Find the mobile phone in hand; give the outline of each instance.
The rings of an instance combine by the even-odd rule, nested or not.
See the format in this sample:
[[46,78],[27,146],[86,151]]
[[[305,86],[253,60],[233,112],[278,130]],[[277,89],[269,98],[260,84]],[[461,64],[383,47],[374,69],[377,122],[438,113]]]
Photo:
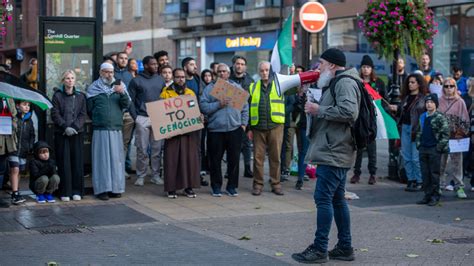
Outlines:
[[127,42],[126,46],[129,48],[132,48],[132,42]]
[[121,79],[116,79],[113,84],[114,85],[121,85]]

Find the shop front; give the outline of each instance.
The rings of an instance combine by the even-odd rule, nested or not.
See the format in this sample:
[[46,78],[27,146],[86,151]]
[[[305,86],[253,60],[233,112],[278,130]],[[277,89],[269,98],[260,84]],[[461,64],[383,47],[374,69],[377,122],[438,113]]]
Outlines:
[[[451,74],[451,68],[455,65],[460,66],[463,70],[465,76],[474,75],[474,69],[474,27],[470,26],[474,24],[474,5],[472,1],[460,0],[451,2],[447,1],[436,0],[430,2],[429,7],[433,9],[435,16],[435,20],[438,24],[438,33],[435,37],[432,51],[430,51],[432,58],[432,67],[446,76]],[[391,62],[386,62],[385,58],[378,58],[378,56],[367,41],[358,26],[355,14],[338,17],[330,14],[331,19],[329,19],[326,29],[322,34],[312,34],[310,41],[310,46],[309,53],[311,58],[317,59],[323,50],[330,47],[336,47],[342,49],[346,54],[348,66],[359,67],[361,58],[365,54],[369,54],[374,60],[376,72],[381,76],[388,76],[391,72]],[[411,72],[417,69],[417,63],[415,59],[408,56],[405,57],[407,70]],[[344,6],[344,3],[339,3],[340,7]],[[322,49],[314,49],[317,47],[322,47]],[[336,10],[335,7],[330,10]]]
[[208,66],[212,62],[216,62],[228,64],[230,67],[232,64],[232,57],[236,55],[244,56],[247,60],[247,72],[253,76],[257,74],[257,70],[258,62],[263,61],[269,61],[270,59],[271,52],[276,42],[278,33],[275,31],[270,31],[268,32],[254,33],[235,35],[219,36],[205,37],[205,44],[206,62],[203,64]]

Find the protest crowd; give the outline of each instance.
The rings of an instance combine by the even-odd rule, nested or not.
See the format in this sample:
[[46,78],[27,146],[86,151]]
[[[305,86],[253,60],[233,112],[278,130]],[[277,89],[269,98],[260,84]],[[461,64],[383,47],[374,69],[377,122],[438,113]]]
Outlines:
[[[247,71],[247,58],[237,55],[228,64],[215,62],[199,73],[195,58],[185,58],[179,67],[171,67],[166,50],[142,58],[144,71],[138,72],[137,60],[129,57],[129,51],[108,53],[100,65],[100,77],[82,91],[75,89],[76,75],[73,70],[65,70],[61,78],[62,86],[55,91],[52,100],[51,119],[54,123],[54,143],[36,142],[30,101],[2,98],[2,116],[12,119],[12,135],[0,135],[1,169],[4,178],[2,186],[11,190],[11,203],[17,205],[25,201],[19,190],[20,173],[26,171],[30,178],[30,188],[36,195],[37,203],[54,202],[56,197],[63,201],[80,201],[84,195],[84,151],[83,147],[86,119],[92,120],[92,182],[94,195],[101,200],[120,197],[126,190],[125,181],[135,175],[134,186],[144,186],[148,182],[162,186],[167,197],[176,198],[181,195],[191,198],[197,197],[194,189],[210,185],[213,197],[221,197],[224,193],[233,197],[238,196],[240,160],[242,152],[244,164],[243,178],[253,178],[252,195],[261,196],[264,185],[264,161],[268,156],[271,193],[281,196],[285,195],[280,182],[288,182],[290,173],[297,176],[294,188],[301,191],[305,181],[330,172],[341,178],[340,182],[345,183],[345,172],[353,167],[350,183],[356,184],[362,181],[362,156],[367,151],[368,159],[368,185],[377,184],[377,147],[374,138],[362,149],[356,149],[353,144],[352,134],[336,136],[335,132],[348,132],[357,117],[362,94],[353,94],[346,87],[354,85],[349,80],[360,82],[371,95],[382,99],[384,109],[396,122],[400,137],[399,145],[407,180],[406,192],[423,191],[424,195],[418,204],[437,205],[442,193],[452,191],[460,198],[466,198],[465,183],[469,181],[473,192],[474,178],[473,154],[474,138],[474,79],[465,77],[461,68],[454,66],[451,73],[441,73],[431,68],[429,54],[423,55],[418,71],[407,74],[403,58],[397,60],[397,76],[386,83],[375,74],[373,59],[368,55],[363,56],[359,69],[345,69],[345,56],[337,49],[328,49],[321,57],[319,67],[309,71],[319,71],[322,77],[310,87],[322,89],[321,98],[316,100],[308,91],[309,85],[300,86],[283,94],[278,91],[275,77],[269,62],[262,61],[258,65],[258,79],[254,80]],[[195,96],[203,129],[162,139],[156,140],[147,104],[155,101],[183,96]],[[237,109],[229,98],[216,98],[214,91],[220,87],[218,80],[247,93],[249,98]],[[33,58],[30,62],[30,70],[20,77],[27,84],[36,90],[38,85],[37,60]],[[400,104],[390,103],[391,82],[396,79],[401,83]],[[468,139],[468,152],[450,152],[450,140]],[[293,65],[289,67],[289,75],[306,72],[303,66]],[[324,63],[340,67],[332,75],[324,69]],[[131,145],[136,145],[136,163],[130,161]],[[341,167],[342,172],[326,169],[325,165]],[[343,71],[346,78],[335,79]],[[2,201],[1,205],[8,208],[9,202]],[[8,67],[2,66],[1,71],[8,72]]]

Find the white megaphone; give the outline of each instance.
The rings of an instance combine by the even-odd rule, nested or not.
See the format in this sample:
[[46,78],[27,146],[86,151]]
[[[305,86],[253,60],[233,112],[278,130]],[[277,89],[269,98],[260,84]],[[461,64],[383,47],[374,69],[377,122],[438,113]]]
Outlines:
[[308,72],[303,72],[298,74],[292,75],[284,75],[276,73],[275,74],[275,83],[278,95],[282,95],[283,94],[288,90],[292,88],[299,87],[305,84],[313,83],[317,81],[319,79],[320,73],[319,71],[306,71]]

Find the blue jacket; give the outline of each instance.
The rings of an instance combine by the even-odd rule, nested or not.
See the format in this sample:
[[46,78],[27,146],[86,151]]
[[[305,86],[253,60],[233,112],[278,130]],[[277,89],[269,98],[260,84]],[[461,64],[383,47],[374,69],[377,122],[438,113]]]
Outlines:
[[[208,117],[208,123],[207,127],[210,132],[229,132],[234,130],[243,125],[247,126],[249,118],[249,114],[248,103],[245,103],[242,110],[240,111],[231,107],[220,108],[220,104],[219,100],[214,97],[210,94],[214,86],[214,83],[210,83],[204,90],[200,98],[200,103],[199,103],[202,113]],[[230,80],[228,82],[236,86],[240,87],[238,84]]]
[[117,66],[114,70],[114,77],[115,79],[119,79],[125,84],[128,89],[130,82],[133,78],[132,74],[129,72],[127,68],[121,69],[120,70]]
[[467,94],[468,90],[467,86],[467,82],[468,78],[461,76],[459,80],[457,80],[457,84],[458,90],[461,94],[462,95],[463,95]]

